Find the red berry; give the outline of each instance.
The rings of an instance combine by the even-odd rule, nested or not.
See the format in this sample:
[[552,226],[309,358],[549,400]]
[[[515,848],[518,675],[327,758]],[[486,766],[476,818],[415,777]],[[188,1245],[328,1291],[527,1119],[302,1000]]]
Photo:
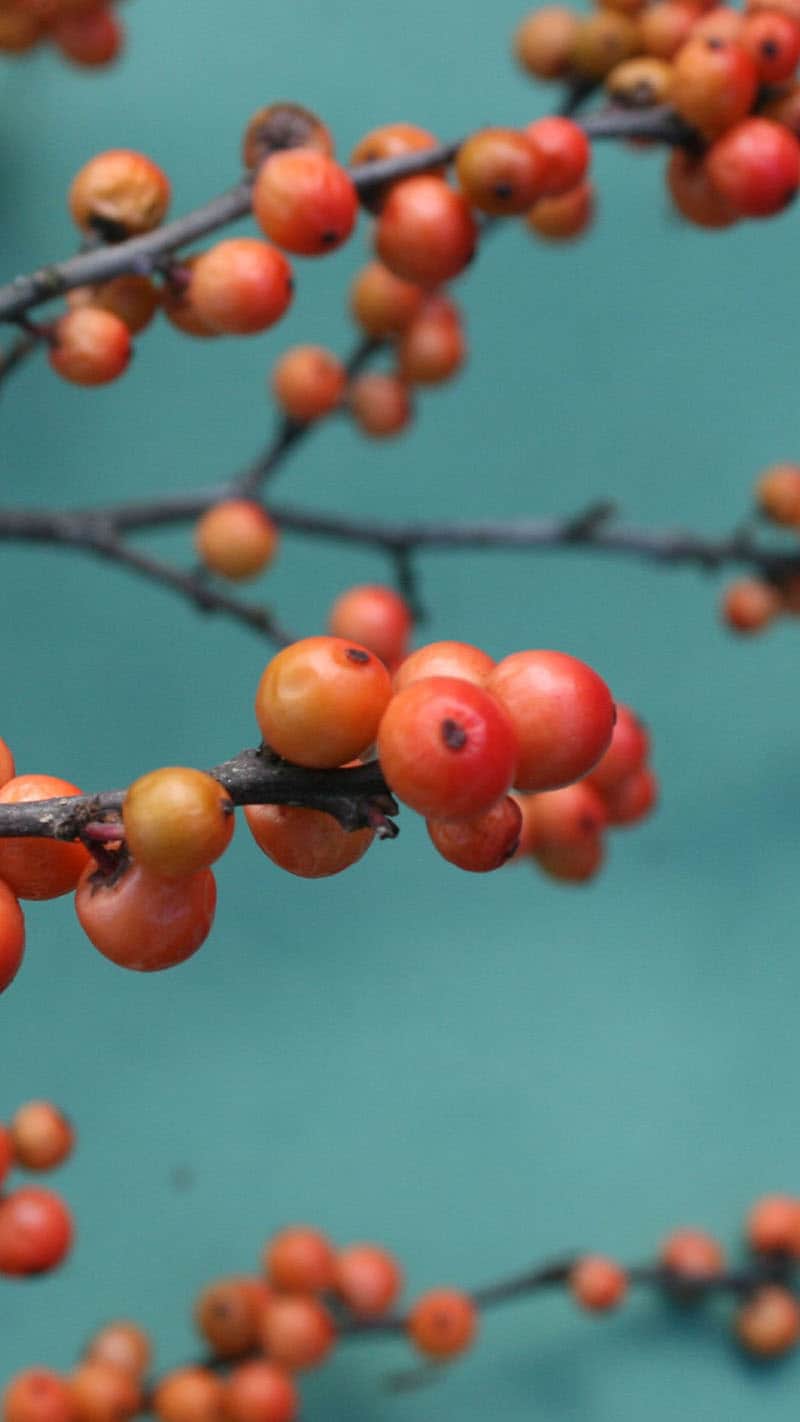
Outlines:
[[326,1236],[314,1228],[303,1226],[294,1226],[283,1230],[272,1239],[264,1250],[264,1264],[270,1284],[278,1290],[294,1293],[312,1293],[325,1291],[333,1288],[335,1273],[335,1251]]
[[673,1232],[664,1242],[660,1251],[660,1261],[666,1270],[680,1279],[696,1282],[701,1282],[714,1279],[724,1268],[725,1260],[722,1248],[713,1237],[702,1231],[690,1228],[682,1228]]
[[463,364],[465,353],[465,344],[460,316],[455,306],[444,297],[432,296],[407,326],[398,343],[398,361],[401,375],[411,383],[436,384],[451,378]]
[[777,11],[764,10],[759,12],[745,15],[741,27],[740,42],[751,54],[756,63],[760,83],[767,85],[781,83],[792,78],[800,57],[800,25],[787,15]]
[[730,129],[711,146],[706,157],[707,172],[713,186],[738,214],[751,217],[775,216],[793,200],[800,185],[800,143],[785,127],[768,119],[751,116]]
[[604,847],[602,835],[592,837],[559,845],[541,846],[534,843],[533,852],[539,866],[546,875],[561,882],[574,883],[585,883],[594,878],[602,866],[604,859]]
[[77,288],[67,293],[67,302],[71,309],[87,306],[108,311],[122,320],[132,334],[137,334],[150,324],[161,302],[160,292],[149,278],[132,274],[124,274],[99,285]]
[[460,146],[456,159],[456,174],[462,191],[471,205],[491,215],[498,216],[523,213],[539,197],[544,194],[543,177],[546,164],[538,149],[528,141],[523,133],[511,128],[487,128],[472,135]]
[[469,205],[463,195],[450,188],[440,177],[421,175],[396,183],[386,198],[376,224],[375,238],[378,254],[387,267],[397,276],[427,287],[436,286],[457,276],[473,257],[477,241],[477,229]]
[[603,797],[644,765],[649,753],[649,736],[643,724],[631,709],[619,702],[616,705],[616,717],[609,747],[587,777],[588,783]]
[[368,1244],[354,1244],[338,1252],[335,1263],[335,1289],[353,1314],[360,1318],[376,1318],[387,1312],[397,1300],[403,1285],[402,1270],[393,1255],[379,1246]]
[[335,600],[329,616],[329,630],[333,636],[354,641],[366,647],[391,668],[405,656],[413,623],[411,611],[404,598],[393,589],[379,585],[363,585],[348,589]]
[[438,852],[450,863],[463,870],[481,873],[498,869],[514,855],[519,847],[522,824],[522,811],[514,799],[507,796],[479,815],[464,819],[428,819],[427,826],[429,835]]
[[[50,899],[67,893],[74,889],[89,860],[89,854],[80,842],[67,842],[41,837],[0,838],[0,876],[16,896],[26,899]],[[19,804],[59,797],[70,797],[81,793],[79,789],[69,782],[48,775],[26,775],[15,777],[0,788],[0,804]]]
[[426,1357],[437,1360],[444,1360],[455,1356],[469,1348],[476,1336],[478,1325],[477,1309],[468,1295],[455,1289],[440,1288],[432,1290],[420,1297],[409,1312],[407,1325],[411,1340]]
[[405,329],[419,310],[423,300],[423,292],[419,286],[397,277],[379,262],[371,262],[358,273],[350,288],[350,304],[353,315],[358,323],[367,334],[379,339],[397,336]]
[[24,918],[16,897],[6,883],[0,881],[0,995],[4,992],[15,978],[23,959],[25,943],[25,927]]
[[515,782],[516,788],[524,790],[547,790],[568,784],[589,772],[610,744],[615,718],[615,708],[608,688],[598,675],[586,664],[564,653],[553,651],[526,651],[513,654],[498,663],[488,680],[488,688],[500,701],[511,718],[520,748],[520,756]]
[[85,1360],[73,1372],[70,1383],[75,1422],[125,1422],[139,1412],[143,1400],[139,1382],[135,1376],[107,1361]]
[[201,322],[217,332],[245,335],[260,332],[275,324],[284,314],[292,300],[293,284],[291,268],[284,255],[273,246],[254,238],[241,237],[224,240],[198,256],[191,270],[190,301]]
[[117,58],[123,46],[124,32],[118,19],[110,7],[101,6],[84,14],[67,15],[57,20],[49,34],[65,58],[80,66],[93,67],[105,66]]
[[636,823],[652,811],[658,801],[658,781],[653,772],[645,765],[633,772],[618,785],[603,794],[603,801],[610,826],[621,827]]
[[47,1171],[55,1168],[64,1162],[72,1152],[74,1141],[74,1132],[71,1124],[61,1111],[50,1102],[42,1101],[32,1101],[19,1108],[12,1119],[11,1129],[15,1161],[23,1168],[33,1171]]
[[257,1344],[261,1308],[269,1296],[268,1291],[261,1292],[261,1282],[244,1277],[234,1277],[215,1281],[204,1289],[196,1300],[193,1313],[196,1328],[218,1358],[235,1358],[253,1349]]
[[276,753],[297,764],[322,768],[341,766],[360,755],[375,739],[380,719],[391,697],[391,680],[382,662],[363,646],[340,638],[320,636],[300,640],[277,654],[265,668],[257,690],[255,712],[263,738]]
[[745,116],[753,106],[758,84],[758,75],[753,57],[739,44],[715,39],[691,38],[675,57],[672,87],[672,103],[681,117],[708,136],[716,136]]
[[757,497],[760,510],[764,515],[779,525],[790,527],[800,527],[800,466],[789,463],[781,463],[768,469],[760,476],[757,487]]
[[677,0],[657,0],[657,3],[645,7],[638,22],[639,37],[644,53],[668,61],[672,59],[689,37],[698,18],[698,8],[693,4]]
[[751,1248],[758,1252],[768,1254],[786,1254],[794,1258],[800,1258],[800,1201],[796,1197],[781,1195],[771,1195],[759,1199],[748,1214],[746,1233]]
[[5,1389],[2,1400],[2,1410],[3,1422],[74,1422],[74,1413],[70,1387],[68,1380],[45,1368],[32,1368],[17,1374]]
[[282,869],[303,878],[313,879],[329,877],[344,871],[362,858],[373,842],[374,832],[370,828],[348,831],[331,815],[323,811],[287,805],[250,805],[245,807],[246,821],[255,841],[264,854]]
[[327,350],[318,346],[297,346],[285,353],[276,364],[272,373],[272,389],[279,404],[286,415],[297,422],[306,422],[318,419],[332,412],[341,403],[348,377],[343,364]]
[[624,1300],[628,1286],[628,1278],[626,1272],[612,1260],[596,1255],[588,1255],[579,1260],[571,1272],[569,1284],[572,1293],[578,1303],[584,1308],[591,1311],[606,1311],[612,1309]]
[[537,828],[537,856],[541,851],[564,849],[594,841],[606,827],[607,817],[603,801],[591,784],[584,780],[553,791],[542,793],[535,797],[533,811]]
[[540,158],[540,197],[561,196],[577,186],[586,175],[591,158],[590,144],[583,130],[570,119],[558,116],[548,116],[529,123],[524,134]]
[[723,594],[721,611],[723,619],[732,630],[744,634],[758,633],[770,624],[782,611],[782,600],[779,592],[773,585],[754,578],[746,578],[730,584]]
[[263,1309],[260,1328],[262,1345],[268,1356],[275,1362],[291,1370],[300,1370],[319,1366],[328,1356],[336,1343],[336,1333],[333,1321],[326,1308],[313,1297],[301,1295],[275,1295]]
[[195,527],[194,540],[196,550],[205,567],[218,575],[234,581],[242,581],[258,576],[274,559],[278,549],[280,538],[278,527],[261,506],[252,500],[240,499],[226,499],[203,514]]
[[527,214],[526,221],[529,228],[537,235],[551,241],[569,241],[579,238],[592,223],[595,209],[595,196],[592,184],[584,181],[561,196],[541,199]]
[[122,815],[127,845],[134,858],[142,868],[164,878],[183,879],[208,867],[217,860],[229,845],[235,826],[233,803],[229,794],[213,776],[189,767],[168,767],[150,772],[136,780],[128,789],[123,802]]
[[58,374],[71,383],[90,387],[108,383],[118,378],[128,366],[132,353],[130,330],[120,318],[109,311],[87,306],[69,311],[54,323],[49,351],[49,364]]
[[222,1380],[214,1375],[209,1369],[199,1366],[177,1369],[163,1377],[155,1389],[152,1400],[152,1409],[161,1422],[220,1422],[224,1414],[225,1386]]
[[12,1192],[0,1201],[0,1274],[25,1275],[49,1271],[62,1262],[72,1244],[73,1230],[71,1216],[61,1199],[51,1192],[38,1187],[25,1187]]
[[740,1308],[735,1321],[735,1328],[739,1341],[747,1351],[762,1357],[774,1357],[782,1355],[794,1348],[800,1339],[800,1304],[787,1289],[774,1285],[764,1285]]
[[333,250],[347,240],[355,225],[358,209],[358,197],[354,184],[345,170],[324,153],[312,148],[294,148],[271,154],[258,170],[253,189],[253,208],[255,217],[265,234],[280,246],[299,255],[318,256]]
[[225,1394],[225,1416],[228,1422],[293,1422],[298,1413],[300,1402],[296,1386],[287,1372],[270,1361],[257,1359],[239,1365],[229,1374]]
[[548,79],[562,78],[568,73],[580,19],[573,10],[560,6],[549,5],[533,11],[522,20],[515,33],[514,40],[515,55],[522,66],[537,77]]
[[409,422],[413,413],[407,383],[398,376],[379,372],[373,372],[362,375],[352,382],[348,392],[348,402],[351,413],[362,431],[373,438],[385,438],[398,434]]
[[730,204],[711,182],[704,155],[700,155],[675,147],[668,162],[666,172],[667,185],[675,207],[686,220],[697,226],[707,229],[720,229],[728,227],[737,221],[737,216]]
[[455,677],[483,686],[496,664],[486,653],[471,645],[455,641],[439,641],[427,645],[410,654],[398,668],[394,678],[394,689],[398,692],[414,681],[433,676]]
[[152,1355],[152,1347],[148,1335],[137,1324],[121,1320],[105,1325],[91,1339],[83,1355],[88,1359],[110,1363],[139,1379],[148,1371]]
[[185,961],[201,947],[211,929],[216,902],[216,888],[213,873],[206,868],[183,878],[164,879],[133,863],[112,881],[106,882],[91,860],[78,885],[75,903],[78,920],[95,948],[119,966],[142,972],[160,971]]

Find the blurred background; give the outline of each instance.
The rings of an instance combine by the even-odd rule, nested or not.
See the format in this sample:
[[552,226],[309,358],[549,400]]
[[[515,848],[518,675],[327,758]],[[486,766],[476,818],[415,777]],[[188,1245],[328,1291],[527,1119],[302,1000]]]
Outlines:
[[[218,924],[202,953],[175,972],[149,978],[116,970],[87,945],[67,900],[30,907],[25,969],[0,1004],[0,1119],[29,1097],[54,1097],[76,1118],[81,1148],[58,1182],[76,1212],[80,1238],[68,1268],[41,1283],[0,1285],[0,1377],[35,1361],[65,1368],[100,1320],[127,1314],[154,1328],[161,1368],[194,1355],[188,1301],[207,1278],[254,1267],[265,1236],[287,1221],[318,1222],[342,1242],[374,1238],[399,1251],[413,1292],[442,1281],[476,1285],[546,1255],[588,1247],[631,1261],[649,1256],[674,1223],[709,1226],[735,1249],[742,1212],[758,1192],[797,1188],[797,940],[798,628],[788,623],[746,645],[717,626],[718,580],[698,573],[565,553],[426,556],[421,567],[431,618],[423,636],[472,639],[497,656],[523,646],[554,646],[588,659],[651,724],[664,804],[645,826],[614,836],[606,872],[589,888],[558,887],[524,865],[484,878],[461,874],[433,855],[421,822],[404,814],[402,833],[341,878],[309,884],[281,874],[255,848],[244,829],[220,868]],[[471,362],[454,387],[423,397],[413,431],[393,444],[369,445],[342,421],[309,439],[275,484],[275,494],[315,508],[396,516],[507,516],[575,510],[596,497],[614,499],[631,519],[721,532],[742,516],[758,469],[800,454],[800,417],[789,285],[796,266],[797,214],[715,235],[682,228],[667,210],[660,154],[597,146],[600,219],[587,241],[553,251],[510,223],[457,288],[468,315]],[[74,171],[98,149],[131,145],[167,167],[180,214],[235,180],[241,129],[257,105],[290,97],[321,112],[344,153],[376,123],[408,118],[449,139],[485,122],[522,123],[553,106],[554,94],[526,82],[508,56],[518,0],[406,0],[401,8],[351,1],[139,0],[124,7],[131,38],[122,64],[93,76],[46,55],[0,64],[0,269],[4,279],[74,249],[64,196]],[[2,729],[22,768],[62,775],[88,790],[119,785],[156,764],[213,764],[255,740],[251,697],[270,649],[244,629],[197,614],[166,593],[66,551],[2,546]],[[272,426],[264,379],[275,356],[296,340],[351,347],[344,291],[368,244],[367,223],[346,250],[321,262],[297,260],[298,292],[290,318],[265,336],[201,344],[161,324],[142,337],[129,375],[95,393],[65,385],[35,360],[3,391],[0,414],[3,503],[76,504],[196,487],[243,465]],[[689,1318],[639,1295],[613,1320],[593,1323],[562,1298],[536,1298],[491,1315],[477,1350],[431,1389],[394,1398],[382,1383],[407,1357],[402,1344],[350,1348],[304,1387],[308,1419],[574,1419],[597,1422],[700,1416],[714,1422],[795,1417],[800,1360],[764,1371],[742,1361],[728,1338],[725,1308]],[[352,583],[386,576],[377,556],[287,538],[278,564],[257,590],[300,635],[321,629],[332,597]],[[190,560],[188,532],[153,539],[163,553]]]

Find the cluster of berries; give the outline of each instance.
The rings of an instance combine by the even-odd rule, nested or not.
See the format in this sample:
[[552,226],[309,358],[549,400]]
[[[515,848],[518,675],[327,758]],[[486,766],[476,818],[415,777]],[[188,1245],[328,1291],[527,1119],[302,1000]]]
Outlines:
[[[60,1197],[51,1191],[37,1186],[21,1186],[0,1195],[0,1275],[19,1277],[43,1273],[51,1270],[62,1262],[72,1244],[73,1226],[70,1214]],[[33,1101],[19,1108],[9,1125],[0,1124],[0,1188],[4,1187],[9,1174],[14,1168],[36,1173],[54,1170],[71,1155],[74,1143],[74,1131],[62,1112],[49,1102]]]
[[108,65],[118,57],[124,42],[124,30],[111,0],[0,0],[0,53],[27,53],[43,43],[51,43],[68,60],[80,66],[94,68]]
[[[763,631],[781,615],[796,616],[800,614],[800,550],[798,550],[798,571],[776,564],[774,576],[742,578],[729,585],[724,592],[722,602],[722,616],[726,624],[737,633],[751,634]],[[788,462],[769,467],[759,478],[756,487],[756,508],[759,515],[778,527],[800,534],[800,466]]]
[[675,149],[667,165],[667,186],[677,209],[687,220],[703,228],[724,228],[742,218],[768,217],[780,213],[795,196],[800,182],[800,88],[794,76],[800,56],[800,7],[795,0],[747,0],[743,11],[704,0],[606,0],[588,17],[555,5],[532,12],[519,26],[514,44],[521,64],[538,78],[563,80],[588,86],[604,84],[613,103],[637,110],[667,104],[691,129],[697,140]]

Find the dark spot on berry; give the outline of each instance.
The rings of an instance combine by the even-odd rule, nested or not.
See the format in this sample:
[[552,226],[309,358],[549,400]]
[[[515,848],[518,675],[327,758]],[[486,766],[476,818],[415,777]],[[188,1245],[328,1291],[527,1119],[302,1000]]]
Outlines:
[[359,664],[367,664],[370,660],[370,654],[358,648],[349,647],[345,654],[348,659],[353,662]]
[[507,182],[500,182],[495,185],[493,189],[493,194],[499,201],[508,201],[513,197],[514,193],[513,185]]
[[767,58],[777,58],[780,53],[780,47],[777,41],[773,39],[765,39],[761,44],[760,49],[763,56]]
[[711,36],[706,39],[706,47],[712,50],[720,50],[726,47],[725,41],[721,38],[716,36]]
[[332,229],[328,229],[321,233],[321,241],[324,246],[331,246],[336,244],[339,240],[339,235],[337,231]]
[[511,859],[517,852],[519,848],[521,840],[520,834],[519,836],[518,834],[514,841],[509,845],[504,854],[504,861]]
[[449,717],[442,721],[440,729],[442,739],[447,748],[453,750],[461,750],[467,742],[467,733],[459,723]]

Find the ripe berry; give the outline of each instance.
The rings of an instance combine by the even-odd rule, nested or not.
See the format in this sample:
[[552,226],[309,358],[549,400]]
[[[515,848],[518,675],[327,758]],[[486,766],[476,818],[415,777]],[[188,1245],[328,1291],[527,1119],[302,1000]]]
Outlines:
[[242,139],[242,158],[245,168],[253,170],[258,167],[270,153],[280,150],[299,147],[315,149],[332,158],[334,151],[334,143],[329,130],[313,112],[295,103],[282,102],[258,109],[249,120]]
[[73,1422],[73,1408],[69,1382],[50,1370],[38,1367],[23,1371],[15,1376],[5,1389],[2,1400],[2,1410],[3,1422]]
[[615,1262],[598,1255],[588,1255],[579,1260],[570,1274],[569,1287],[576,1301],[584,1308],[591,1311],[604,1311],[612,1309],[624,1300],[628,1286],[628,1274]]
[[516,801],[507,796],[479,815],[464,819],[428,819],[427,826],[429,835],[435,847],[445,860],[463,870],[481,873],[498,869],[514,855],[519,847],[522,823],[522,812]]
[[781,83],[792,78],[800,57],[800,25],[781,12],[765,10],[752,14],[745,15],[741,28],[740,41],[753,57],[756,64],[760,83],[767,85]]
[[378,1318],[389,1310],[400,1295],[403,1284],[403,1274],[395,1257],[383,1248],[370,1244],[354,1244],[338,1252],[335,1262],[335,1289],[350,1311],[358,1318]]
[[272,154],[260,167],[253,188],[253,210],[257,221],[266,235],[280,246],[300,255],[319,256],[335,249],[349,237],[355,225],[358,209],[358,197],[354,184],[345,170],[325,154],[311,148],[297,148]]
[[15,1161],[24,1168],[33,1171],[46,1171],[56,1168],[70,1156],[74,1143],[74,1132],[70,1123],[60,1110],[51,1103],[44,1101],[32,1101],[18,1109],[11,1122],[11,1129]]
[[373,261],[359,271],[350,289],[350,305],[353,316],[367,334],[379,340],[399,335],[408,325],[422,304],[423,292],[419,287],[396,276],[379,262]]
[[587,778],[587,783],[603,797],[643,766],[649,753],[649,738],[646,728],[631,709],[619,702],[616,705],[616,716],[610,744]]
[[525,136],[540,157],[540,197],[557,197],[569,192],[578,185],[587,173],[591,157],[589,141],[581,128],[570,119],[558,116],[540,118],[529,124],[525,130]]
[[257,845],[279,867],[300,877],[312,879],[328,877],[344,871],[363,857],[374,839],[374,832],[369,828],[353,831],[345,830],[333,816],[323,811],[300,807],[276,805],[253,805],[245,807],[246,820]]
[[532,232],[550,241],[569,241],[580,237],[592,223],[595,209],[595,199],[594,188],[590,182],[584,181],[568,192],[558,197],[546,198],[537,202],[527,215],[526,221]]
[[430,677],[412,683],[393,697],[381,721],[377,742],[379,761],[388,784],[398,798],[422,815],[437,818],[461,818],[481,813],[506,794],[514,778],[519,749],[513,726],[502,705],[485,690],[469,682],[447,677]]
[[327,1237],[319,1231],[310,1227],[296,1226],[284,1229],[273,1238],[265,1248],[263,1258],[264,1265],[269,1282],[275,1289],[290,1293],[312,1293],[330,1290],[334,1286],[335,1270],[335,1252]]
[[291,1370],[301,1370],[318,1366],[324,1361],[335,1345],[336,1335],[332,1318],[324,1306],[313,1297],[301,1295],[273,1296],[263,1310],[261,1321],[261,1342],[266,1353],[275,1362]]
[[[0,838],[0,877],[16,896],[26,899],[49,899],[70,892],[75,886],[89,860],[89,854],[80,843],[35,837]],[[25,775],[15,777],[0,788],[0,804],[18,804],[58,797],[80,795],[80,790],[69,782],[47,775]]]
[[181,259],[180,265],[171,268],[162,291],[162,303],[165,315],[170,323],[184,333],[202,339],[209,339],[219,336],[221,332],[211,327],[201,315],[195,304],[192,279],[194,270],[203,253],[198,253]]
[[67,302],[71,309],[87,306],[110,312],[121,319],[132,334],[137,334],[149,325],[161,303],[160,292],[149,278],[133,274],[123,274],[97,286],[77,288],[68,293]]
[[489,214],[497,216],[523,213],[543,193],[542,178],[544,166],[537,149],[527,142],[524,134],[512,128],[487,128],[472,135],[460,146],[456,159],[456,174],[462,191],[471,205]]
[[162,1379],[156,1387],[152,1400],[152,1409],[161,1422],[219,1422],[224,1415],[225,1386],[222,1380],[214,1375],[209,1369],[199,1366],[194,1366],[175,1370]]
[[6,1195],[0,1202],[0,1273],[15,1276],[46,1272],[59,1265],[71,1247],[73,1233],[72,1220],[66,1207],[59,1197],[49,1191],[36,1187],[25,1187]]
[[633,824],[645,817],[652,811],[658,801],[658,780],[649,767],[642,766],[624,779],[621,783],[603,794],[603,800],[609,824],[617,828]]
[[191,768],[170,767],[153,771],[139,778],[129,787],[123,803],[122,816],[128,848],[143,869],[170,879],[180,879],[208,867],[219,858],[229,844],[234,830],[235,818],[230,794],[212,776]]
[[800,1339],[800,1305],[792,1294],[786,1289],[776,1285],[765,1285],[750,1297],[739,1310],[735,1322],[735,1329],[740,1343],[749,1352],[762,1357],[774,1357],[782,1355],[795,1347]]
[[511,719],[520,748],[520,757],[515,780],[516,788],[524,790],[546,790],[569,784],[590,770],[610,744],[615,718],[614,704],[607,686],[591,668],[577,659],[560,652],[526,651],[513,654],[497,664],[487,683],[489,689],[501,702]]
[[521,66],[537,77],[545,79],[557,79],[567,75],[570,67],[572,53],[579,25],[579,17],[574,11],[561,6],[546,6],[529,14],[519,25],[514,36],[514,52]]
[[362,585],[348,589],[335,600],[328,618],[328,629],[333,636],[354,641],[366,647],[390,668],[405,656],[413,623],[411,610],[403,597],[393,589],[379,585]]
[[0,738],[0,788],[15,776],[15,766],[13,754],[5,741]]
[[779,591],[770,584],[754,578],[746,578],[733,583],[724,591],[721,610],[724,621],[734,631],[744,634],[759,633],[774,620],[782,609],[782,601]]
[[397,122],[382,126],[367,133],[357,144],[350,155],[350,165],[357,166],[366,163],[392,158],[438,146],[439,140],[432,134],[420,126],[405,122]]
[[83,1361],[73,1372],[70,1382],[75,1422],[124,1422],[135,1415],[140,1409],[142,1401],[141,1390],[137,1381],[131,1373],[106,1361]]
[[152,1351],[149,1337],[142,1328],[132,1322],[121,1320],[108,1323],[92,1337],[83,1356],[88,1360],[107,1362],[126,1371],[139,1380],[147,1373],[151,1361]]
[[194,1321],[199,1332],[216,1356],[222,1358],[235,1358],[253,1349],[257,1342],[260,1311],[269,1295],[259,1293],[259,1281],[241,1277],[218,1280],[206,1287],[197,1298],[194,1308]]
[[288,1373],[272,1362],[259,1359],[244,1363],[233,1369],[228,1378],[225,1395],[225,1416],[228,1422],[293,1422],[298,1413],[300,1402],[296,1386]]
[[465,343],[458,309],[445,297],[433,294],[409,324],[398,341],[398,362],[400,374],[411,383],[430,385],[439,383],[452,377],[462,365],[465,357]]
[[374,742],[380,720],[391,696],[391,681],[383,663],[364,647],[340,638],[319,636],[300,640],[278,653],[265,668],[256,693],[255,713],[263,738],[277,754],[297,764],[321,768],[340,766],[356,757]]
[[725,43],[739,40],[743,25],[743,16],[741,12],[725,5],[714,6],[699,18],[692,30],[692,37],[718,41]]
[[581,18],[572,48],[572,64],[577,72],[589,79],[600,80],[619,63],[635,55],[638,45],[638,34],[635,22],[629,17],[608,9],[601,9],[585,18]]
[[280,537],[278,527],[261,506],[252,500],[228,499],[214,506],[202,515],[195,527],[194,540],[196,550],[205,567],[216,574],[234,581],[247,580],[260,574],[273,560],[278,549]]
[[453,1357],[469,1348],[476,1336],[478,1325],[477,1309],[468,1295],[455,1289],[442,1288],[432,1290],[420,1297],[410,1311],[407,1325],[411,1340],[425,1356],[438,1361]]
[[273,368],[271,384],[276,398],[284,413],[293,420],[301,423],[316,420],[332,412],[341,403],[347,380],[347,374],[343,365],[331,352],[319,346],[308,345],[294,347],[283,355]]
[[126,369],[131,358],[132,350],[129,328],[119,317],[105,310],[87,306],[69,311],[55,322],[48,354],[51,367],[63,378],[74,384],[90,387],[108,383],[118,378]]
[[675,206],[684,218],[695,225],[707,229],[723,229],[737,221],[737,216],[730,204],[711,183],[704,155],[698,155],[676,146],[668,161],[666,175],[668,188]]
[[216,888],[213,873],[207,868],[182,879],[167,879],[153,874],[136,864],[130,865],[115,881],[106,883],[97,873],[91,860],[77,888],[75,904],[77,916],[90,941],[101,953],[119,966],[142,972],[159,971],[179,964],[194,954],[206,939],[212,925],[216,901]]
[[784,209],[794,198],[800,185],[800,143],[785,127],[770,120],[751,116],[728,130],[709,149],[706,159],[708,175],[713,185],[738,214],[751,217],[772,216]]
[[746,1234],[751,1248],[760,1253],[789,1255],[794,1258],[800,1258],[800,1201],[796,1197],[781,1195],[765,1196],[756,1202],[747,1217]]
[[650,56],[641,56],[624,62],[613,69],[606,78],[605,84],[606,90],[613,102],[627,108],[649,108],[669,101],[671,91],[672,67],[666,61]]
[[723,1250],[714,1238],[702,1231],[690,1228],[682,1228],[673,1232],[663,1243],[659,1255],[662,1266],[671,1274],[681,1280],[700,1283],[713,1279],[723,1270],[725,1262]]
[[698,10],[695,5],[677,0],[658,0],[655,4],[646,6],[638,22],[640,43],[645,54],[667,61],[672,60],[687,40],[698,18]]
[[291,267],[283,254],[274,247],[256,238],[239,237],[225,240],[199,255],[191,270],[190,302],[201,322],[219,332],[230,334],[253,334],[264,330],[276,323],[284,314],[291,302],[293,291]]
[[471,682],[480,686],[484,685],[496,664],[493,659],[477,647],[457,641],[440,641],[425,645],[409,655],[395,673],[394,688],[397,693],[415,681],[429,677],[454,677]]
[[102,5],[84,14],[66,15],[56,21],[49,35],[64,57],[79,66],[92,67],[102,67],[114,61],[122,50],[125,31],[111,8]]
[[388,438],[398,433],[411,421],[412,407],[406,382],[396,375],[373,372],[362,375],[350,383],[348,394],[348,405],[351,413],[362,432],[374,438]]
[[594,842],[606,827],[607,817],[604,803],[598,794],[587,781],[580,781],[559,789],[536,795],[534,809],[537,826],[537,854],[544,850],[566,848],[583,843]]
[[5,882],[0,881],[0,995],[6,990],[14,979],[21,965],[25,944],[25,929],[24,918],[15,895]]
[[534,844],[533,852],[539,866],[546,875],[561,882],[574,883],[586,883],[596,876],[603,864],[605,851],[602,836],[596,836],[563,844],[540,845]]
[[73,219],[82,230],[90,235],[99,233],[114,240],[150,231],[161,223],[168,209],[171,193],[169,181],[163,171],[144,155],[127,149],[105,151],[93,157],[76,175],[69,190],[69,206]]
[[713,39],[691,38],[675,57],[672,86],[672,103],[681,117],[708,136],[715,137],[747,114],[754,102],[758,84],[757,68],[752,57],[740,44]]
[[0,1123],[0,1187],[14,1164],[14,1156],[11,1132],[8,1127]]
[[760,476],[757,486],[757,499],[761,512],[775,523],[789,527],[800,526],[800,466],[788,463],[782,463],[771,467]]
[[0,8],[0,53],[23,53],[33,48],[43,36],[43,27],[38,17],[32,14]]
[[375,228],[375,242],[379,257],[395,275],[427,287],[436,286],[457,276],[470,261],[475,251],[478,233],[469,205],[464,196],[451,188],[439,177],[423,173],[394,185],[381,209]]

